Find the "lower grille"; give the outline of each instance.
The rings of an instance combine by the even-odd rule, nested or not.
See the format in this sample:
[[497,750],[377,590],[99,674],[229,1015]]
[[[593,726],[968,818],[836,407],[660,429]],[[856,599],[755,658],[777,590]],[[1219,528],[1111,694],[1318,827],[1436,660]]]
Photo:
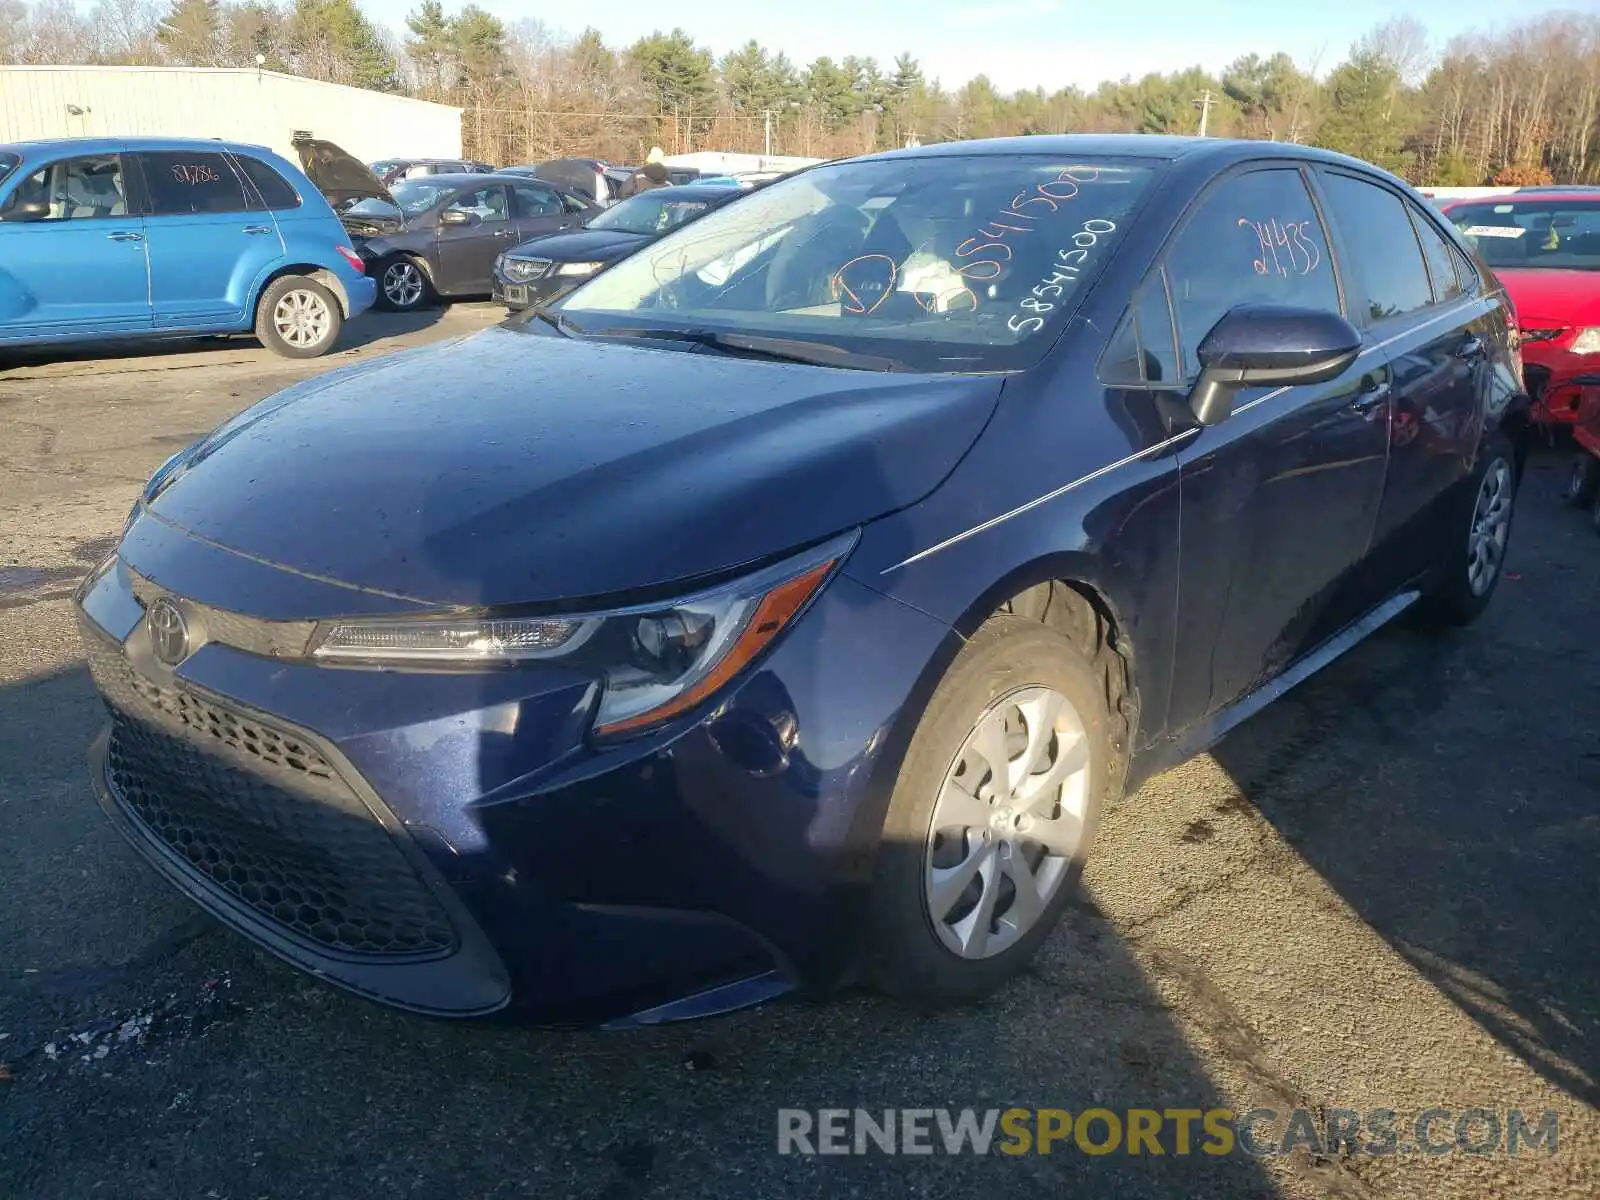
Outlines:
[[449,917],[377,819],[311,742],[186,689],[160,686],[134,672],[119,649],[90,634],[90,669],[114,719],[108,757],[108,783],[122,807],[196,872],[243,904],[324,951],[390,959],[440,956],[456,949],[456,938]]

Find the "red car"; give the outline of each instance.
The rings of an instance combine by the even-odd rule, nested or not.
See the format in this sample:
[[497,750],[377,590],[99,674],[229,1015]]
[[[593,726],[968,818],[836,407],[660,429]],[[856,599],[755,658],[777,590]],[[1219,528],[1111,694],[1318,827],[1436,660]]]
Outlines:
[[1600,188],[1556,187],[1446,202],[1438,205],[1508,288],[1520,325],[1526,384],[1536,403],[1535,419],[1568,424],[1577,421],[1583,392],[1578,378],[1600,373]]

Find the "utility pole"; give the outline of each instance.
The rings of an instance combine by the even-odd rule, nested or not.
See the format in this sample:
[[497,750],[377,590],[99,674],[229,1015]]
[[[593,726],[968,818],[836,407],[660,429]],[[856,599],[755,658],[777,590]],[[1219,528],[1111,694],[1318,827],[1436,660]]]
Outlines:
[[764,109],[762,114],[764,119],[764,157],[772,157],[772,119],[774,115],[774,110]]
[[1209,110],[1213,102],[1212,92],[1207,88],[1201,97],[1193,101],[1194,105],[1200,109],[1200,118],[1198,132],[1199,137],[1207,137]]

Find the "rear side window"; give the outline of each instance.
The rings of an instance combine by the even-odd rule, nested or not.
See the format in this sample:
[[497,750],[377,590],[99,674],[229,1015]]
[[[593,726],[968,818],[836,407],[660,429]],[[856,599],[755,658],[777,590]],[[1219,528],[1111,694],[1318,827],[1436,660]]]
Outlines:
[[1184,375],[1192,379],[1198,372],[1197,346],[1230,308],[1247,303],[1278,304],[1340,312],[1340,299],[1322,223],[1298,169],[1269,169],[1230,177],[1212,189],[1180,230],[1167,256],[1167,273],[1177,319]]
[[1361,303],[1352,300],[1352,311],[1360,310],[1373,322],[1411,313],[1432,303],[1432,293],[1423,255],[1403,198],[1376,184],[1342,174],[1325,175],[1329,203],[1360,281]]
[[512,188],[516,200],[517,216],[524,217],[559,216],[563,210],[561,201],[553,190],[529,184],[515,184]]
[[1444,238],[1425,216],[1408,206],[1421,243],[1436,302],[1442,302],[1459,297],[1463,294],[1463,286],[1457,275],[1456,260]]
[[235,160],[254,188],[266,208],[274,210],[292,209],[299,206],[300,198],[295,188],[272,167],[263,161],[245,154],[235,154]]
[[153,215],[189,215],[243,212],[251,208],[239,178],[221,153],[183,151],[179,152],[144,152],[139,155]]
[[9,153],[0,153],[0,182],[4,181],[18,165],[20,161],[19,156]]

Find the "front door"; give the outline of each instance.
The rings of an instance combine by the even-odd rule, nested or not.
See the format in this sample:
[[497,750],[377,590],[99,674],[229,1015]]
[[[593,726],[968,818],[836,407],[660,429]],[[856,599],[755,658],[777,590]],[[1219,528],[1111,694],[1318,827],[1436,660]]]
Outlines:
[[215,329],[247,327],[254,319],[248,311],[254,283],[284,256],[283,243],[273,218],[251,197],[235,168],[222,152],[186,151],[141,152],[133,156],[141,171],[146,198],[146,234],[149,246],[154,323],[157,329]]
[[[1480,438],[1478,393],[1488,366],[1490,339],[1497,336],[1488,306],[1467,296],[1463,282],[1476,274],[1448,244],[1428,215],[1398,192],[1369,177],[1324,170],[1320,176],[1333,221],[1341,231],[1351,269],[1348,290],[1361,298],[1361,309],[1389,363],[1394,385],[1390,425],[1390,465],[1375,537],[1373,568],[1379,583],[1391,591],[1402,587],[1439,560],[1440,507],[1460,500],[1458,485],[1468,478]],[[1466,509],[1458,516],[1465,537]]]
[[508,189],[502,183],[487,183],[479,186],[462,188],[438,215],[438,230],[436,283],[440,291],[455,294],[489,294],[491,290],[491,272],[495,258],[518,242],[516,223],[512,219]]
[[[1366,611],[1371,599],[1363,564],[1381,501],[1386,467],[1388,376],[1381,354],[1365,354],[1339,378],[1320,385],[1241,391],[1230,418],[1190,438],[1180,453],[1181,508],[1180,613],[1170,718],[1175,731],[1238,700]],[[1213,185],[1176,236],[1164,264],[1178,333],[1180,369],[1189,383],[1199,376],[1198,344],[1229,308],[1257,302],[1342,312],[1341,293],[1328,236],[1300,169],[1274,168],[1234,174]]]
[[0,209],[0,340],[27,340],[144,330],[152,326],[144,224],[128,205],[122,156],[102,154],[61,159],[37,168],[17,180]]

